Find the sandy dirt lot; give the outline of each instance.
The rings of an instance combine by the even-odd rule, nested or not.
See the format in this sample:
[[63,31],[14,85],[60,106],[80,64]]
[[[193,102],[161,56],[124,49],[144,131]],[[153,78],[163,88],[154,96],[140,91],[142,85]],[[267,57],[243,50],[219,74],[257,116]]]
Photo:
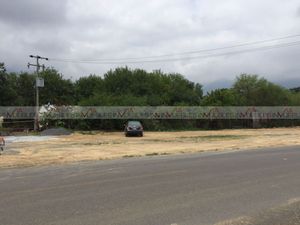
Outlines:
[[4,153],[0,157],[0,168],[17,167],[67,163],[80,161],[99,160],[133,157],[162,155],[212,151],[237,150],[243,150],[266,147],[270,147],[300,145],[300,127],[296,128],[256,129],[231,130],[211,131],[194,131],[172,132],[145,132],[144,137],[125,137],[122,132],[98,132],[76,133],[71,135],[38,139],[37,137],[33,140],[29,137],[9,142]]

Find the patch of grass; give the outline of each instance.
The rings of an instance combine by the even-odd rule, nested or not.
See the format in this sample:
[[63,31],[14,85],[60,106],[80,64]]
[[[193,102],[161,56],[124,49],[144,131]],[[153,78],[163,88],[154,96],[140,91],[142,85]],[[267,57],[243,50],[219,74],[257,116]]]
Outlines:
[[174,142],[174,140],[162,139],[146,139],[143,141],[148,142],[164,142],[165,143]]
[[[111,142],[107,141],[102,141],[104,142],[87,142],[82,144],[85,145],[89,146],[98,145],[103,145],[116,144],[120,144],[124,142],[116,141],[109,141]],[[80,142],[79,145],[81,145]]]
[[287,133],[285,134],[273,134],[269,133],[271,134],[263,134],[263,136],[268,136],[272,137],[279,136],[288,136],[292,135]]
[[164,152],[158,153],[159,152],[155,152],[151,153],[147,153],[146,156],[152,156],[165,155],[170,155],[171,153]]
[[86,135],[95,135],[100,133],[97,131],[78,131],[79,134]]
[[186,136],[188,137],[183,136],[178,138],[186,140],[188,139],[191,140],[206,140],[223,139],[239,139],[248,137],[248,135],[207,135],[203,136]]
[[170,155],[172,153],[163,152],[161,153],[159,154],[161,155]]
[[93,142],[95,143],[91,142],[86,142],[88,143],[83,143],[83,145],[91,146],[94,145],[105,145],[106,143],[106,145],[110,143],[108,142]]
[[160,154],[156,152],[155,152],[151,153],[147,153],[146,156],[156,156]]
[[123,158],[128,158],[141,157],[141,155],[124,155]]

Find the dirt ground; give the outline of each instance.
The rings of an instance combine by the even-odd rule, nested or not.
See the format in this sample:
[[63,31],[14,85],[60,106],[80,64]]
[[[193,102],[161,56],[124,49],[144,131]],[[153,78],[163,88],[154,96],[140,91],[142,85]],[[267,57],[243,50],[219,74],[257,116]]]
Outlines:
[[237,150],[242,150],[266,147],[270,147],[300,145],[300,127],[295,128],[255,129],[230,130],[210,131],[193,131],[171,132],[145,132],[144,137],[125,137],[122,132],[96,132],[76,133],[66,136],[61,136],[50,139],[39,141],[35,140],[34,142],[28,141],[12,142],[8,144],[5,151],[0,157],[0,167],[18,167],[40,165],[57,164],[91,160],[100,160],[120,158],[162,155],[212,151]]

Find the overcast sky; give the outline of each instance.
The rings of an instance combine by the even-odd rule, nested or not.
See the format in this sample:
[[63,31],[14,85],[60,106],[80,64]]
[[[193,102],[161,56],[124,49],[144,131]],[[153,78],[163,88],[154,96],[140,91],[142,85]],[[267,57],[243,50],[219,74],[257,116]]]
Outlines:
[[[76,60],[95,59],[135,58],[178,53],[204,49],[219,48],[244,43],[300,34],[300,0],[294,0],[167,0],[78,0],[0,0],[0,62],[4,61],[9,71],[28,71],[26,66],[29,61],[34,62],[27,55],[36,54],[54,59],[72,59]],[[190,80],[204,84],[225,86],[240,73],[254,73],[276,82],[280,81],[289,85],[300,86],[300,44],[290,47],[240,54],[200,58],[196,59],[149,63],[127,64],[132,68],[142,68],[148,71],[159,69],[165,72],[177,72],[182,74]],[[124,65],[85,64],[50,61],[44,63],[59,70],[65,77],[74,79],[91,74],[103,75],[109,69]],[[265,43],[261,46],[300,41],[300,36],[278,42]],[[224,50],[220,53],[241,49],[241,48]],[[247,46],[242,49],[253,48],[258,46]],[[200,53],[206,55],[219,52]]]

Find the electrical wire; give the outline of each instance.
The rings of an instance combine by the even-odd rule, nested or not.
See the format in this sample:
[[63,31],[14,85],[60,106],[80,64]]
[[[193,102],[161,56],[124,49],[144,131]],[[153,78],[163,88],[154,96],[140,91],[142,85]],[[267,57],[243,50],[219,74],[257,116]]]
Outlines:
[[[121,58],[95,59],[90,59],[80,60],[83,61],[112,61],[129,60],[144,59],[159,58],[166,57],[183,55],[192,54],[198,54],[198,53],[214,51],[227,49],[241,47],[245,46],[254,45],[270,42],[278,41],[293,38],[300,37],[300,34],[295,34],[297,35],[292,35],[276,38],[271,39],[267,39],[260,41],[251,42],[243,43],[235,45],[227,46],[223,47],[206,49],[191,51],[182,52],[178,53],[168,54],[158,55],[142,57]],[[62,59],[52,58],[52,60],[60,60]],[[63,59],[72,61],[75,59]]]
[[[99,61],[95,60],[93,61],[81,60],[61,59],[49,58],[49,60],[59,62],[76,63],[97,64],[134,64],[147,63],[166,62],[181,61],[198,59],[203,58],[216,57],[230,55],[241,54],[243,53],[259,51],[268,50],[279,48],[295,46],[300,45],[300,41],[296,41],[294,42],[290,42],[259,47],[246,49],[220,53],[207,54],[195,56],[189,56],[173,58],[152,59],[150,60],[136,60],[112,61],[108,60],[104,61]],[[212,49],[209,51],[213,51],[217,50],[217,48],[213,50]],[[143,57],[141,58],[136,58],[139,59],[143,59]],[[208,51],[210,50],[206,50],[204,51]],[[219,51],[221,48],[218,49]]]

